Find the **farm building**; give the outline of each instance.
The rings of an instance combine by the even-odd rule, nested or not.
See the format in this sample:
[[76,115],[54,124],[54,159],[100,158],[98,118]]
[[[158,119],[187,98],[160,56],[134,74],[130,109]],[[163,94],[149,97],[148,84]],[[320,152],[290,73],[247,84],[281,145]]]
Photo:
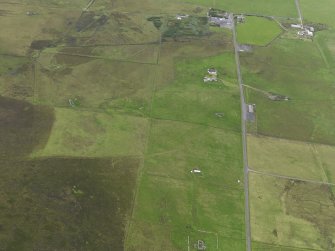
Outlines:
[[314,33],[311,31],[307,29],[303,29],[305,30],[301,30],[296,33],[301,37],[306,37],[310,38],[313,37]]
[[240,23],[244,23],[245,21],[245,16],[243,15],[237,15],[236,18],[237,22]]
[[300,24],[291,24],[291,28],[296,28],[301,29],[304,27]]
[[246,107],[246,120],[251,121],[251,122],[255,121],[255,109],[256,105],[254,104],[247,104]]
[[232,28],[233,20],[233,15],[227,12],[222,10],[210,8],[207,14],[208,20],[210,25],[214,26],[218,26],[222,28]]
[[207,71],[208,74],[205,76],[203,80],[205,81],[203,82],[216,82],[217,80],[217,70],[214,68],[209,68]]
[[207,72],[209,73],[207,74],[216,75],[217,75],[217,70],[214,68],[209,68]]
[[177,20],[181,20],[189,17],[189,15],[185,14],[177,14],[176,17]]

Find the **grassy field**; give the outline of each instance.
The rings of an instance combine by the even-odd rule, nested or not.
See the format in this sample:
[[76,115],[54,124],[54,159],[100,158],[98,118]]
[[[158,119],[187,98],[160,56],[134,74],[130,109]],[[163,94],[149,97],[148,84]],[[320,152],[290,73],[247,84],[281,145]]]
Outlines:
[[[39,65],[36,76],[37,82],[37,86],[36,95],[38,103],[64,107],[70,107],[69,103],[69,99],[78,99],[78,108],[96,108],[108,110],[111,107],[116,106],[120,103],[127,101],[134,104],[138,112],[143,112],[147,109],[148,103],[151,97],[154,74],[154,69],[151,65],[115,61],[87,59],[82,57],[57,55],[54,64],[50,63],[46,65]],[[142,111],[138,111],[141,107]],[[53,67],[55,63],[56,67]]]
[[237,37],[238,43],[242,44],[246,44],[263,46],[267,45],[278,36],[279,36],[282,31],[280,27],[276,22],[271,19],[264,18],[252,16],[248,16],[245,18],[245,22],[237,25]]
[[67,156],[90,157],[125,156],[141,156],[145,147],[146,135],[148,124],[147,119],[123,115],[110,115],[103,113],[87,111],[80,111],[62,108],[55,109],[55,121],[48,142],[44,148],[32,154],[32,156]]
[[[333,129],[332,122],[334,118],[333,106],[334,88],[334,77],[332,69],[328,69],[317,47],[314,43],[296,40],[280,39],[267,48],[257,48],[253,53],[242,56],[241,60],[243,68],[244,84],[258,88],[258,90],[246,88],[246,94],[248,102],[256,103],[257,109],[257,127],[258,133],[270,136],[282,137],[290,139],[330,144],[334,144],[335,140],[335,132]],[[282,102],[274,102],[267,98],[263,91],[289,96],[290,101]]]
[[317,2],[310,0],[300,0],[300,4],[304,19],[309,22],[319,23],[323,23],[328,25],[331,27],[335,27],[335,19],[333,14],[331,10],[335,8],[335,4],[334,1],[330,0],[324,0],[321,2]]
[[[238,128],[240,121],[238,109],[239,109],[238,92],[235,76],[234,61],[233,53],[226,53],[214,57],[201,59],[197,58],[181,59],[176,59],[175,80],[169,86],[156,92],[153,102],[153,107],[152,116],[156,118],[189,122],[223,128],[234,129]],[[207,69],[213,67],[218,70],[218,77],[219,81],[212,84],[204,84],[203,79],[207,72]],[[214,114],[222,113],[224,117],[219,117]],[[179,109],[181,107],[184,109]]]
[[259,137],[250,135],[248,137],[248,156],[250,168],[261,171],[282,175],[300,178],[322,181],[323,177],[322,173],[323,168],[318,159],[318,154],[316,153],[318,146],[302,142],[291,141],[278,138]]
[[209,0],[211,1],[203,0],[184,0],[185,2],[194,4],[198,4],[203,6],[219,8],[235,13],[241,13],[256,14],[274,16],[297,17],[297,12],[295,6],[294,1],[288,0],[279,1],[273,0],[258,0],[254,1],[244,0],[237,1],[233,0],[220,1],[216,0]]
[[[144,165],[141,172],[134,214],[130,224],[126,245],[126,250],[187,250],[189,244],[191,249],[198,238],[204,240],[209,250],[244,250],[244,227],[243,186],[237,181],[242,179],[241,150],[238,95],[233,57],[231,50],[231,34],[223,32],[224,39],[220,41],[214,37],[186,43],[162,43],[155,93],[153,97],[151,115],[152,119],[147,151],[146,150]],[[209,67],[216,67],[220,81],[214,84],[204,84],[203,79]],[[198,176],[189,172],[195,168],[201,169],[203,174]],[[215,116],[215,113],[224,113],[223,117]],[[213,56],[219,52],[221,56]]]
[[[239,151],[241,147],[239,134],[225,132],[221,130],[187,123],[163,121],[158,120],[153,122],[148,150],[142,174],[136,206],[128,243],[128,250],[158,250],[160,246],[163,250],[186,250],[188,236],[197,236],[206,240],[208,246],[215,250],[221,250],[224,246],[216,247],[216,234],[220,240],[220,245],[224,245],[228,248],[239,247],[235,250],[243,250],[244,223],[243,200],[243,187],[237,180],[242,179],[241,158]],[[190,172],[194,168],[202,169],[203,175],[197,175]],[[152,237],[151,231],[155,231],[155,229],[167,233]],[[205,231],[210,233],[201,233]]]
[[317,33],[315,40],[314,40],[328,68],[334,68],[335,64],[335,33],[331,30],[327,30]]
[[299,248],[322,250],[331,250],[333,246],[334,231],[333,226],[328,223],[333,221],[335,207],[334,206],[332,190],[329,186],[268,177],[255,174],[251,174],[250,179],[251,195],[251,209],[252,237],[254,241],[263,242],[275,245],[280,245]]

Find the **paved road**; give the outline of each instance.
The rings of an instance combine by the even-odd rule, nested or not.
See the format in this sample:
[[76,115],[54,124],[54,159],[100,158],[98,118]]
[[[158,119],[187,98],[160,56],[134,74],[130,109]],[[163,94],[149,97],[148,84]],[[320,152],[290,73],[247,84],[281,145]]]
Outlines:
[[248,166],[247,152],[246,131],[246,107],[243,89],[243,83],[239,58],[238,47],[236,32],[235,22],[233,22],[233,39],[235,54],[235,58],[237,74],[240,92],[241,110],[242,135],[243,153],[244,176],[244,182],[245,204],[245,215],[246,247],[246,251],[251,251],[251,238],[250,219],[249,196],[249,178],[248,171],[249,173]]

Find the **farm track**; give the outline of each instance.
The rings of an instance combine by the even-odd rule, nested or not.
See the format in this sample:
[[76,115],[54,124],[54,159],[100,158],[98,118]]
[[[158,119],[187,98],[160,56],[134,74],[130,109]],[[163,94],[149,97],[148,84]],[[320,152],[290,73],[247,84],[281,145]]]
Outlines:
[[281,175],[273,173],[261,171],[254,170],[250,168],[249,167],[249,172],[254,173],[260,175],[272,177],[289,180],[295,181],[299,181],[316,184],[324,185],[335,186],[335,183],[328,182],[322,181],[313,180],[309,179],[304,179],[296,177],[290,176]]
[[300,8],[300,5],[299,0],[295,0],[295,4],[298,12],[300,22],[303,27],[303,19],[302,12]]

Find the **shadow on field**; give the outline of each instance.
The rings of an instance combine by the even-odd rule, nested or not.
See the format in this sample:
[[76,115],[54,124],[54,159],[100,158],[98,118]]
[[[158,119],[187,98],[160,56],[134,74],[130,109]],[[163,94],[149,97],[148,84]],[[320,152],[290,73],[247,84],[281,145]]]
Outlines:
[[45,145],[49,137],[54,119],[54,113],[52,108],[41,106],[35,106],[30,103],[0,96],[0,138],[1,142],[0,147],[0,159],[7,159],[20,158],[29,155],[34,150]]

